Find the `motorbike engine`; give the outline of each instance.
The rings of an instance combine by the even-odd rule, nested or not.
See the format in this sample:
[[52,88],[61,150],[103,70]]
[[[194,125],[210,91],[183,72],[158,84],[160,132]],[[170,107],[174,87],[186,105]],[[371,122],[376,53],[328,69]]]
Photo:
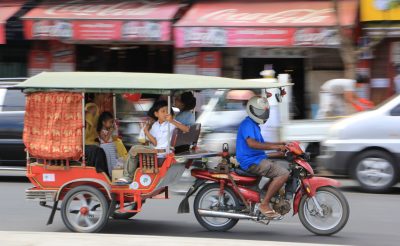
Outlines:
[[273,209],[278,213],[282,215],[284,215],[288,213],[291,209],[291,206],[289,201],[281,198],[277,202],[273,203]]

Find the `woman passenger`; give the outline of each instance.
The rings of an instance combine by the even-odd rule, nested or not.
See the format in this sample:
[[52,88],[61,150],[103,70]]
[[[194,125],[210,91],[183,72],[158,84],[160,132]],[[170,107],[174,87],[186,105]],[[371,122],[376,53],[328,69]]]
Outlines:
[[98,138],[97,129],[97,123],[99,115],[99,110],[98,106],[94,103],[87,103],[85,106],[85,145],[98,145],[97,138]]
[[196,105],[196,98],[194,97],[192,92],[185,92],[175,97],[175,107],[176,107],[181,111],[176,115],[175,120],[187,126],[191,126],[191,125],[195,124],[195,115],[193,111]]

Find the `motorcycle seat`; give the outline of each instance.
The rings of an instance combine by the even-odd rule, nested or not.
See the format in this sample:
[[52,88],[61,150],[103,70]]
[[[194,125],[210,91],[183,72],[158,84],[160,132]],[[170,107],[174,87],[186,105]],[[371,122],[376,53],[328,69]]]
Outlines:
[[239,168],[235,168],[234,171],[237,175],[241,176],[252,177],[258,177],[258,175],[250,173],[246,171]]

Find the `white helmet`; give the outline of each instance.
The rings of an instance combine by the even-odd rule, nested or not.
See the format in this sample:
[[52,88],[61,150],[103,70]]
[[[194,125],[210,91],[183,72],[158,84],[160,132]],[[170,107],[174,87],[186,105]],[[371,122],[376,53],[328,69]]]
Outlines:
[[263,124],[268,120],[270,112],[270,106],[268,102],[267,98],[257,97],[259,96],[254,96],[247,102],[246,111],[250,118],[259,124]]

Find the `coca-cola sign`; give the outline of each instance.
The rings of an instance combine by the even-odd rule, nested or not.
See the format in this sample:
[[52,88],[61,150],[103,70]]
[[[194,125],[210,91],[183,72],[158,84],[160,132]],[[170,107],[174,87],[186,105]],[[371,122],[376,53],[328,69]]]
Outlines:
[[25,19],[47,18],[62,19],[158,19],[173,19],[180,6],[178,1],[156,0],[141,0],[137,1],[117,0],[73,0],[67,1],[49,0],[44,2],[24,16]]
[[334,11],[331,7],[326,9],[321,9],[317,10],[313,9],[301,9],[287,10],[279,12],[273,13],[249,13],[243,12],[237,9],[226,9],[218,11],[213,12],[200,17],[198,21],[200,23],[207,23],[217,21],[223,21],[227,23],[235,23],[246,24],[255,23],[262,24],[283,25],[304,23],[307,24],[314,24],[323,22],[329,20],[329,19]]
[[123,24],[122,29],[122,39],[127,40],[139,40],[143,39],[148,40],[160,41],[162,37],[162,23],[158,22],[146,21],[147,22],[132,21],[128,21]]
[[192,47],[271,47],[302,46],[316,46],[323,47],[327,46],[334,47],[339,45],[339,38],[336,30],[329,28],[263,28],[229,27],[225,28],[205,27],[177,27],[175,30],[175,44],[177,48]]
[[90,1],[78,0],[69,1],[56,5],[45,10],[44,14],[51,16],[57,16],[66,14],[78,16],[95,16],[99,17],[120,16],[143,16],[148,15],[155,11],[160,4],[164,4],[166,1],[140,1],[132,5],[132,2],[127,1],[117,2],[113,3],[109,1],[103,1],[103,3],[92,4]]
[[45,1],[22,17],[24,20],[25,38],[30,39],[50,39],[89,40],[93,41],[100,40],[145,41],[150,41],[163,42],[171,40],[171,22],[181,6],[178,0],[135,0],[77,0],[63,1],[49,0]]
[[193,28],[188,28],[184,29],[184,45],[189,47],[190,46],[198,46],[196,45],[203,46],[201,45],[210,46],[226,46],[227,36],[226,31],[222,28],[206,28],[197,27]]
[[28,20],[24,22],[25,36],[28,39],[54,39],[71,40],[84,41],[109,40],[132,41],[149,41],[162,42],[171,40],[171,23],[167,21],[162,21],[158,22],[154,21],[128,21],[106,20],[40,20],[38,21]]
[[304,29],[300,29],[296,30],[294,37],[294,45],[299,46],[338,46],[340,43],[340,38],[338,33],[336,29],[330,28],[302,28]]
[[62,21],[40,20],[42,21],[35,21],[33,25],[32,32],[34,38],[39,38],[37,39],[50,37],[68,39],[72,38],[73,35],[72,24],[68,22]]
[[[194,5],[177,24],[176,26],[186,27],[193,26],[201,26],[205,27],[209,26],[236,27],[234,26],[247,27],[303,27],[334,26],[337,22],[335,12],[331,1],[320,1],[316,0],[310,1],[287,1],[283,2],[277,1],[225,1],[217,0],[215,1],[203,1]],[[340,23],[347,26],[354,25],[357,9],[357,0],[347,0],[345,1],[339,1]]]

